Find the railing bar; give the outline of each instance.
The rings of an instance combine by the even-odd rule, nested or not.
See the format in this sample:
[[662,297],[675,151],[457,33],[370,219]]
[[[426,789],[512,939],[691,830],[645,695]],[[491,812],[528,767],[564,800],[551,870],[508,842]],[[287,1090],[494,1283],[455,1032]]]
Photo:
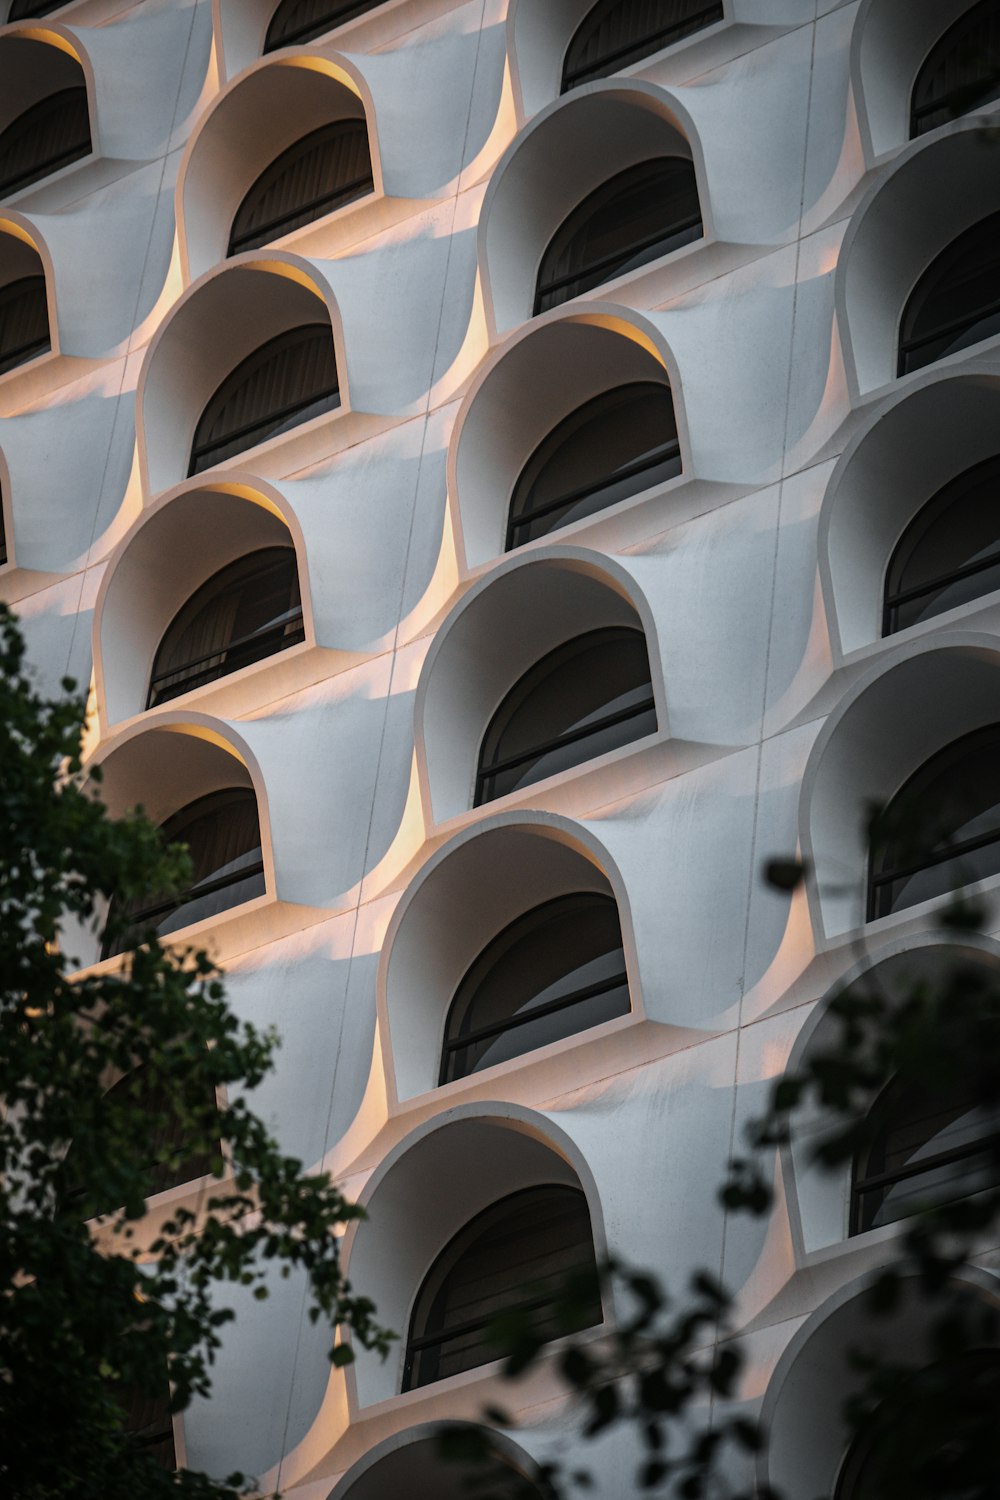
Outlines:
[[1000,550],[989,556],[974,562],[966,564],[950,572],[886,598],[885,605],[886,609],[894,609],[927,593],[931,593],[949,583],[958,581],[994,567],[1000,566]]
[[192,461],[199,459],[216,450],[226,447],[229,443],[263,430],[308,407],[318,401],[334,395],[339,398],[339,385],[319,391],[291,405],[278,409],[264,417],[231,432],[225,436],[193,450]]
[[536,290],[536,304],[552,292],[583,278],[610,268],[644,250],[676,236],[697,225],[701,225],[703,221],[700,212],[688,219],[671,226],[668,231],[661,230],[616,252],[610,253],[590,263],[576,271],[544,283],[539,283]]
[[483,767],[479,773],[481,778],[493,776],[523,763],[543,756],[552,750],[590,737],[603,729],[641,714],[656,706],[652,696],[637,705],[619,711],[580,729],[567,732],[516,756]]
[[893,1184],[981,1154],[1000,1143],[1000,1131],[968,1145],[954,1148],[910,1165],[864,1178],[854,1184],[854,1192],[860,1196],[881,1187]]
[[719,8],[715,5],[710,5],[688,17],[680,24],[665,28],[660,28],[650,34],[634,39],[625,45],[605,54],[599,59],[579,68],[575,74],[567,75],[566,86],[571,86],[598,67],[604,67],[620,58],[625,58],[639,48],[646,47],[649,43],[684,32],[688,26],[712,16]]
[[627,974],[623,971],[620,975],[583,987],[569,995],[547,1002],[524,1013],[465,1034],[458,1038],[445,1042],[444,1047],[445,1052],[461,1051],[493,1035],[498,1035],[593,997],[627,985]]
[[302,623],[302,613],[301,608],[289,613],[288,620],[280,625],[266,627],[230,642],[178,666],[157,674],[151,678],[151,688],[168,678],[187,671],[214,658],[235,651],[248,644],[264,642],[269,636],[289,633],[285,629],[286,624]]
[[513,526],[518,527],[541,518],[554,511],[587,498],[628,478],[657,466],[666,460],[680,456],[679,441],[675,439],[663,444],[656,450],[654,456],[632,460],[603,479],[568,492],[545,504],[523,512],[512,522]]
[[350,193],[354,193],[357,188],[374,186],[372,176],[367,176],[355,179],[335,190],[303,203],[274,219],[247,231],[242,235],[232,241],[230,253],[238,252],[245,244],[263,234],[269,236],[283,225],[303,214],[329,203],[336,203]]
[[986,847],[1000,840],[1000,828],[950,846],[942,851],[932,851],[918,864],[898,867],[892,870],[872,875],[871,879],[874,886],[881,886],[917,873],[936,865],[975,851],[982,847]]

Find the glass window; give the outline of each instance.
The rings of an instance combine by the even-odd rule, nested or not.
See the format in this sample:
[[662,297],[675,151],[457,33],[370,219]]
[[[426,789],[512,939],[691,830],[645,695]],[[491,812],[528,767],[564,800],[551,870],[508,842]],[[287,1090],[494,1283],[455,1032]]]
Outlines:
[[129,1388],[122,1400],[125,1430],[131,1439],[132,1444],[160,1467],[173,1472],[177,1467],[172,1419],[170,1409],[170,1392],[169,1383],[165,1371],[161,1390],[152,1395],[136,1387]]
[[523,914],[496,936],[475,961],[459,985],[447,1015],[440,1083],[463,1077],[629,1012],[630,1002],[617,906],[611,897],[594,892],[561,896]]
[[852,1235],[903,1219],[920,1209],[961,1198],[1000,1182],[997,1153],[1000,1142],[1000,1113],[986,1111],[961,1086],[936,1090],[932,1095],[890,1083],[874,1106],[877,1133],[873,1142],[855,1162],[852,1185],[850,1231]]
[[597,513],[621,501],[677,476],[682,468],[673,401],[669,386],[654,382],[634,382],[599,394],[565,418],[541,441],[520,474],[513,490],[505,545],[507,550]]
[[898,373],[903,374],[922,368],[946,356],[968,348],[1000,332],[1000,210],[967,229],[936,257],[920,278],[908,300],[901,321]]
[[474,800],[477,806],[653,733],[657,724],[645,639],[641,631],[630,627],[612,627],[589,632],[559,646],[534,665],[505,697],[484,735]]
[[340,25],[376,8],[385,0],[282,0],[275,12],[268,28],[263,49],[266,53],[282,47],[312,40]]
[[154,660],[147,704],[148,708],[263,659],[305,639],[295,553],[292,547],[274,547],[258,550],[220,570],[194,593],[168,627]]
[[618,276],[637,269],[704,235],[693,162],[681,157],[662,157],[639,163],[615,175],[590,194],[561,224],[541,259],[533,312],[544,312]]
[[951,480],[919,511],[904,532],[891,557],[887,575],[882,634],[888,635],[1000,588],[1000,454],[978,464]]
[[47,351],[51,348],[45,280],[43,273],[20,278],[0,288],[0,373],[5,373]]
[[1000,873],[1000,724],[994,724],[958,739],[927,761],[892,798],[883,815],[882,824],[889,831],[870,868],[868,915],[871,920]]
[[330,323],[324,322],[298,326],[272,339],[248,356],[226,377],[208,403],[195,431],[188,475],[195,474],[340,405],[339,385]]
[[579,1330],[602,1322],[602,1315],[589,1214],[584,1194],[577,1188],[548,1184],[514,1193],[473,1218],[450,1242],[435,1261],[416,1297],[407,1347],[402,1389],[414,1389],[483,1364],[493,1358],[488,1335],[489,1324],[503,1311],[517,1309],[532,1313],[539,1331],[557,1336],[552,1316],[552,1299],[567,1275],[594,1269],[593,1298],[581,1311]]
[[1000,0],[980,0],[946,30],[934,45],[917,73],[911,100],[910,136],[916,137],[1000,97]]
[[359,118],[330,123],[308,134],[279,155],[258,178],[244,198],[234,218],[228,250],[230,255],[263,245],[321,217],[374,190],[366,121]]
[[[907,1494],[914,1500],[968,1500],[988,1493],[982,1489],[982,1434],[989,1430],[1000,1433],[994,1418],[1000,1398],[1000,1352],[983,1347],[953,1355],[899,1380],[852,1442],[837,1477],[833,1500],[882,1500],[887,1495]],[[901,1473],[909,1453],[919,1456],[919,1472]],[[941,1436],[932,1456],[925,1440],[929,1425]],[[996,1461],[1000,1463],[1000,1442],[996,1443]],[[974,1433],[978,1441],[969,1443]]]
[[81,84],[58,91],[35,104],[15,119],[0,135],[0,195],[9,195],[89,154],[92,149],[86,86]]
[[2,508],[2,503],[0,503],[0,567],[8,562],[8,551],[4,520]]
[[711,3],[707,0],[600,0],[586,16],[571,40],[564,59],[562,88],[565,92],[583,83],[607,76],[724,18],[722,0]]
[[265,893],[265,881],[256,797],[250,788],[228,788],[197,799],[167,819],[160,829],[165,843],[186,845],[192,864],[192,881],[187,890],[170,896],[154,893],[123,903],[120,914],[128,920],[125,930],[106,942],[102,958],[130,948],[151,930],[160,938],[192,923],[211,917]]

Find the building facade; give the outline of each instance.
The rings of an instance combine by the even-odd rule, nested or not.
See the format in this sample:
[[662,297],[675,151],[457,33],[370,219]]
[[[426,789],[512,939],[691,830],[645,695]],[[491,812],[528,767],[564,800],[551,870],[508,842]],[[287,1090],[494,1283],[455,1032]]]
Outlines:
[[[87,749],[114,812],[138,803],[193,851],[197,883],[183,900],[135,914],[216,955],[235,1011],[282,1034],[278,1068],[254,1099],[287,1152],[332,1173],[369,1213],[343,1241],[349,1277],[402,1337],[391,1356],[332,1370],[302,1282],[278,1281],[268,1302],[237,1302],[211,1399],[174,1419],[175,1454],[195,1468],[250,1471],[295,1500],[387,1500],[451,1492],[426,1439],[441,1420],[476,1422],[489,1402],[511,1405],[520,1424],[497,1448],[519,1470],[573,1450],[572,1427],[550,1363],[511,1391],[482,1350],[482,1318],[526,1283],[611,1251],[679,1289],[703,1266],[735,1288],[749,1365],[741,1403],[774,1433],[761,1475],[794,1497],[863,1494],[847,1473],[836,1359],[858,1325],[858,1294],[896,1235],[914,1162],[975,1148],[957,1100],[934,1122],[887,1116],[885,1161],[819,1177],[803,1145],[775,1161],[776,1208],[764,1224],[726,1215],[715,1194],[728,1157],[788,1061],[823,1041],[826,997],[854,977],[927,972],[952,958],[932,920],[960,876],[941,852],[867,860],[864,815],[870,802],[967,793],[953,834],[991,901],[999,885],[1000,823],[989,788],[1000,734],[1000,532],[990,504],[1000,468],[1000,178],[992,135],[1000,5],[983,0],[190,0],[0,1],[0,485],[3,507],[2,595],[18,609],[41,682],[91,682]],[[635,1438],[621,1431],[585,1451],[606,1500],[632,1493]],[[798,850],[809,863],[805,886],[785,895],[760,880],[765,859]],[[154,1215],[204,1190],[200,1178],[169,1183],[150,1202]],[[993,967],[994,940],[974,937],[962,956]],[[892,1338],[918,1350],[920,1327],[904,1317]],[[80,939],[82,964],[121,963]],[[617,1315],[594,1306],[588,1338]]]

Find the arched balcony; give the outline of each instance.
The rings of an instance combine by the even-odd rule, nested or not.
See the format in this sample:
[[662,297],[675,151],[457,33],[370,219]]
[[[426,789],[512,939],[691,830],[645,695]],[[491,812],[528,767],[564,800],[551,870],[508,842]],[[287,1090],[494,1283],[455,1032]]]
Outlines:
[[[415,1492],[433,1495],[436,1500],[461,1500],[468,1496],[470,1484],[480,1486],[484,1479],[495,1480],[501,1487],[516,1481],[525,1500],[531,1492],[525,1488],[536,1477],[537,1465],[504,1434],[490,1432],[487,1446],[491,1450],[485,1469],[481,1462],[465,1463],[453,1457],[442,1463],[438,1443],[440,1427],[423,1424],[381,1442],[350,1469],[333,1490],[328,1500],[411,1500]],[[448,1428],[462,1430],[472,1426],[465,1423],[450,1423]],[[543,1491],[538,1488],[538,1500],[544,1500]]]
[[93,149],[89,92],[83,68],[70,49],[15,33],[0,38],[0,78],[4,79],[3,103],[0,107],[0,198],[10,199],[44,179],[90,155]]

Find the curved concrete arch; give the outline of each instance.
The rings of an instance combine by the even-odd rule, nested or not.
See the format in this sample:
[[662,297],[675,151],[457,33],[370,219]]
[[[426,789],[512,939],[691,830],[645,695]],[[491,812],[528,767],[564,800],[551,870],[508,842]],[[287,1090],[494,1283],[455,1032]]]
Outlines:
[[[606,78],[584,86],[547,106],[514,139],[494,169],[484,198],[477,231],[477,256],[486,320],[492,338],[505,333],[531,316],[538,263],[553,235],[569,213],[608,177],[656,154],[680,155],[693,160],[704,229],[702,238],[670,254],[680,257],[703,247],[715,237],[708,175],[698,130],[685,104],[670,90],[639,80]],[[612,287],[624,278],[611,278]]]
[[[909,142],[910,97],[918,68],[937,39],[970,7],[971,0],[861,0],[852,32],[849,60],[851,82],[866,160],[872,165]],[[976,114],[997,109],[995,104],[978,108]]]
[[[420,1447],[430,1448],[442,1428],[482,1431],[481,1424],[470,1421],[451,1421],[446,1423],[426,1422],[402,1430],[380,1440],[342,1476],[326,1500],[400,1500],[402,1490],[386,1495],[383,1486],[387,1476],[405,1485],[407,1494],[432,1492],[443,1500],[456,1500],[464,1492],[462,1466],[449,1465],[444,1474],[439,1473],[431,1455],[417,1452]],[[489,1439],[498,1456],[523,1478],[536,1479],[539,1472],[537,1463],[506,1434],[490,1428]],[[443,1495],[440,1486],[443,1479],[449,1492]],[[421,1461],[425,1457],[431,1457],[431,1465],[425,1466]],[[392,1476],[387,1475],[386,1467],[392,1467]],[[453,1491],[449,1483],[452,1479],[457,1487]]]
[[[277,543],[283,531],[295,548],[306,640],[297,648],[300,652],[315,644],[309,557],[301,525],[290,501],[275,485],[238,470],[224,469],[206,485],[198,475],[161,495],[141,512],[108,560],[94,606],[93,649],[98,719],[104,725],[113,725],[144,711],[148,674],[162,634],[187,599],[221,567],[256,547]],[[240,671],[257,673],[275,659],[266,658]]]
[[[239,361],[315,306],[310,297],[321,304],[330,322],[340,388],[340,407],[256,446],[254,453],[286,445],[321,423],[344,416],[351,408],[343,324],[338,304],[326,276],[311,262],[286,250],[262,250],[238,255],[224,265],[207,271],[183,293],[157,330],[146,351],[136,387],[137,446],[143,491],[146,496],[174,486],[187,478],[187,458],[194,429],[208,399]],[[249,294],[247,275],[274,278],[270,288],[258,282],[253,318],[233,323],[243,298]],[[205,351],[203,359],[192,370],[190,347]],[[213,318],[226,337],[212,340],[209,319]],[[259,298],[273,287],[267,307]]]
[[[506,692],[546,652],[590,628],[638,622],[646,639],[657,719],[656,739],[669,738],[668,715],[657,626],[643,589],[621,559],[564,544],[506,558],[468,590],[443,621],[424,660],[416,690],[414,713],[414,748],[426,826],[439,825],[469,810],[480,742],[488,721]],[[550,572],[546,589],[528,586],[529,570]],[[490,619],[501,606],[508,626],[516,620],[520,635],[509,628],[497,635],[498,621]],[[473,679],[468,675],[471,661],[478,663]],[[577,775],[581,767],[562,774]]]
[[[599,1262],[608,1249],[598,1184],[581,1148],[566,1130],[549,1116],[515,1103],[487,1100],[454,1107],[417,1126],[382,1158],[358,1198],[368,1217],[350,1224],[344,1239],[343,1270],[359,1294],[372,1295],[382,1318],[398,1329],[408,1328],[412,1302],[435,1255],[475,1214],[518,1188],[555,1181],[580,1187],[587,1200],[595,1249]],[[348,1407],[352,1413],[398,1394],[400,1346],[397,1359],[384,1361],[360,1348],[346,1373]],[[439,1203],[440,1212],[414,1220],[412,1208],[414,1192]],[[485,1365],[450,1378],[458,1387],[482,1380],[493,1368]],[[326,1398],[338,1401],[344,1386],[334,1371]],[[434,1182],[449,1183],[448,1195],[435,1194]],[[373,1221],[381,1226],[376,1234],[370,1232]],[[613,1312],[605,1305],[605,1319]],[[401,1222],[392,1228],[393,1215]]]
[[[927,1320],[941,1310],[942,1292],[936,1292],[930,1300],[922,1298],[913,1281],[896,1311],[875,1323],[863,1300],[877,1273],[869,1271],[840,1287],[795,1330],[775,1364],[764,1397],[761,1420],[770,1440],[756,1461],[759,1484],[790,1495],[829,1493],[852,1434],[842,1412],[848,1397],[862,1388],[864,1374],[848,1365],[847,1351],[855,1338],[870,1348],[877,1339],[893,1363],[906,1362],[917,1368],[935,1357],[924,1335]],[[1000,1283],[991,1272],[967,1265],[952,1277],[953,1296],[980,1299],[996,1311],[1000,1304]],[[826,1420],[816,1421],[817,1410],[825,1414]]]
[[[592,828],[562,814],[530,810],[510,810],[488,816],[459,832],[437,850],[409,883],[394,911],[382,943],[376,980],[376,1002],[390,1109],[437,1088],[441,1033],[451,994],[472,961],[509,922],[554,896],[591,889],[612,894],[618,909],[629,985],[630,1014],[536,1050],[539,1058],[645,1018],[641,975],[629,891],[615,858]],[[444,908],[450,913],[465,894],[470,910],[462,922],[439,921]],[[518,842],[525,862],[517,864],[516,879],[507,879]],[[402,963],[405,980],[397,984],[392,969]],[[531,862],[532,843],[540,856]]]
[[819,571],[834,652],[837,661],[880,640],[886,569],[896,543],[910,521],[943,485],[977,463],[1000,452],[1000,376],[982,368],[963,370],[931,368],[884,399],[850,440],[833,470],[821,505],[818,535]]
[[[897,354],[900,322],[907,299],[921,273],[960,233],[1000,207],[1000,184],[980,138],[980,124],[975,118],[960,120],[933,133],[929,139],[910,142],[870,188],[855,211],[843,239],[834,277],[834,299],[849,390],[855,400],[896,381],[914,384],[924,371],[897,376]],[[995,353],[1000,334],[935,362],[934,369],[953,368],[987,351]]]
[[[605,301],[585,301],[554,309],[519,328],[487,356],[460,405],[449,439],[447,466],[448,499],[461,569],[465,576],[502,552],[511,493],[525,462],[548,431],[586,400],[626,380],[658,378],[662,370],[673,401],[683,470],[673,483],[692,477],[691,445],[679,366],[660,325],[646,314]],[[631,497],[610,510],[633,506],[640,497]],[[567,530],[578,530],[594,520],[592,516]],[[594,356],[586,358],[588,343]]]
[[[246,191],[271,162],[310,129],[329,120],[362,116],[367,126],[374,192],[335,211],[339,214],[356,213],[384,196],[381,153],[374,99],[363,72],[355,60],[341,54],[297,48],[285,50],[252,63],[224,86],[197,124],[182,157],[176,184],[176,214],[183,278],[189,283],[225,259],[232,219]],[[328,94],[335,111],[327,115],[321,108]],[[267,106],[262,102],[270,90],[274,97]]]
[[[955,630],[947,635],[907,641],[871,667],[844,696],[826,720],[811,749],[802,778],[799,809],[799,841],[808,868],[807,891],[818,948],[861,928],[871,935],[887,933],[941,903],[942,896],[866,923],[867,807],[883,805],[924,761],[957,738],[995,720],[1000,684],[1000,647],[995,636],[970,630]],[[985,882],[991,891],[999,878]]]

